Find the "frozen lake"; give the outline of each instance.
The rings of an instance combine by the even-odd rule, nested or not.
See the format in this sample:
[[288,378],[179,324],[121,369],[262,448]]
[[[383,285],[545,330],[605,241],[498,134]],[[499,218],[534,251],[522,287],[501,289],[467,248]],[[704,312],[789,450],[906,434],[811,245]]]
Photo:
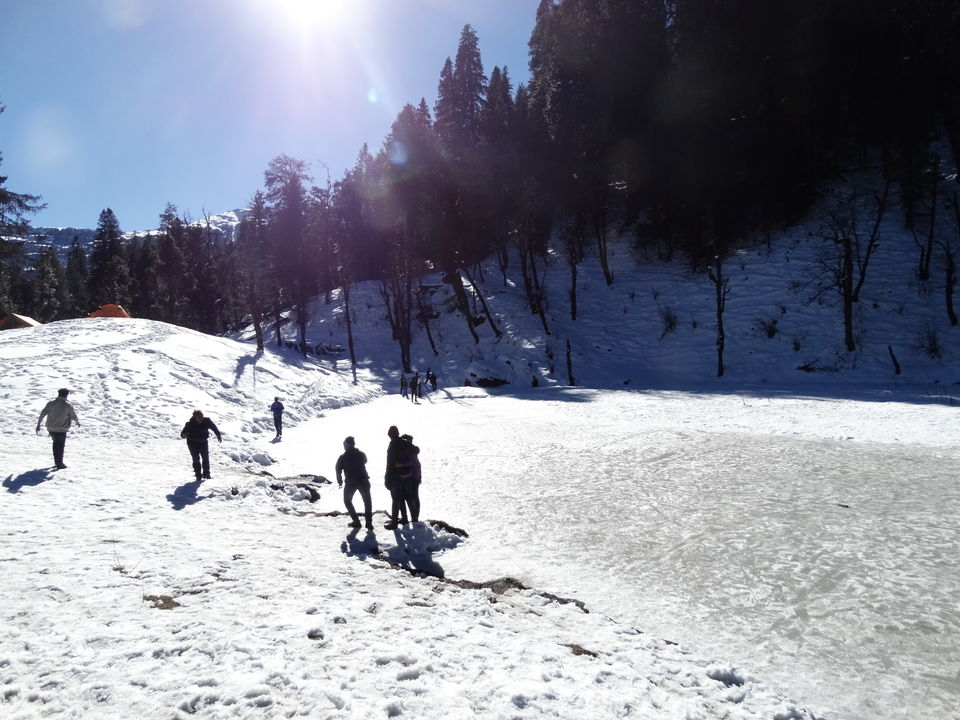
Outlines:
[[[951,717],[960,699],[960,570],[960,498],[955,469],[958,465],[956,410],[945,405],[799,398],[562,390],[531,394],[528,399],[493,397],[464,387],[415,407],[395,397],[340,411],[297,432],[380,434],[371,428],[396,423],[422,447],[424,517],[445,519],[470,531],[470,544],[439,559],[448,575],[480,580],[508,574],[540,589],[585,601],[588,607],[775,685],[806,707],[830,719]],[[366,440],[373,475],[378,478],[382,449]]]

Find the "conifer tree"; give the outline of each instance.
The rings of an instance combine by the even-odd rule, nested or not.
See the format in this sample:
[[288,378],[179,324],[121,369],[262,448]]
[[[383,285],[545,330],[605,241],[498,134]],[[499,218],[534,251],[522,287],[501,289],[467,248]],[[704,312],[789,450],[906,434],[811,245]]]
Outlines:
[[37,257],[32,285],[33,286],[31,315],[39,321],[44,323],[65,318],[70,299],[66,286],[65,274],[55,251],[51,248],[46,247],[41,249]]
[[110,303],[130,305],[131,277],[124,250],[122,236],[118,220],[111,209],[107,208],[100,213],[94,237],[90,260],[90,281],[89,290],[91,299],[97,306]]
[[87,267],[87,254],[85,248],[81,244],[78,236],[74,236],[67,258],[66,273],[66,283],[69,294],[69,304],[65,316],[77,318],[87,316],[94,308],[90,308],[89,291],[89,275]]
[[[269,242],[276,262],[278,282],[287,290],[295,308],[298,322],[301,348],[306,349],[306,337],[307,304],[315,287],[316,255],[305,234],[308,202],[306,187],[312,180],[307,171],[306,162],[281,154],[272,160],[264,174],[265,186],[265,199],[269,214]],[[281,323],[279,303],[275,309],[277,320],[277,342],[281,343],[280,327]]]

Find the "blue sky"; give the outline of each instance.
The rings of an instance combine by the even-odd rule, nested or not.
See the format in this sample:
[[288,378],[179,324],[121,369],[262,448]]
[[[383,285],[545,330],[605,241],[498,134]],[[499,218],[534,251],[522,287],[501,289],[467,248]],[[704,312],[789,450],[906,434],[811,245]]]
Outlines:
[[507,65],[515,86],[528,79],[527,43],[535,21],[537,0],[5,0],[0,31],[0,113],[0,174],[7,175],[9,190],[41,195],[48,208],[31,217],[34,225],[94,227],[101,209],[112,207],[124,231],[153,228],[168,201],[195,219],[245,205],[263,183],[263,172],[272,158],[284,152],[309,163],[316,181],[336,180],[353,164],[363,142],[378,150],[401,106],[425,98],[432,109],[443,60],[455,55],[462,27],[469,22],[478,34],[485,70]]

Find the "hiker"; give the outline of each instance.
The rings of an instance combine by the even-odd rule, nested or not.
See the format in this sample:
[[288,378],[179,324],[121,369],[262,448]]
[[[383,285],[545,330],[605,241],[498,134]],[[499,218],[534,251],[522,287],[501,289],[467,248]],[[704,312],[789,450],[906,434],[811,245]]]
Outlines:
[[66,469],[63,459],[66,437],[72,422],[76,422],[77,426],[80,427],[80,422],[73,407],[67,400],[69,389],[61,387],[58,391],[57,398],[47,403],[41,412],[37,422],[36,431],[39,436],[42,422],[46,417],[46,428],[52,440],[52,449],[56,469]]
[[400,438],[399,429],[395,426],[391,426],[387,429],[390,440],[387,451],[387,458],[385,476],[385,485],[391,495],[391,509],[390,518],[384,527],[388,529],[396,529],[399,524],[407,524],[407,520],[402,483],[402,477],[408,462],[406,444]]
[[401,374],[400,390],[402,397],[406,398],[408,394],[408,382],[405,374]]
[[420,386],[420,381],[419,372],[417,371],[412,378],[410,382],[410,398],[413,403],[418,403],[418,398]]
[[187,444],[192,460],[193,468],[197,481],[212,478],[210,474],[208,441],[210,430],[216,435],[218,443],[222,442],[221,433],[211,419],[204,416],[201,410],[194,410],[191,418],[185,425],[179,437],[187,439]]
[[[365,467],[367,460],[366,455],[356,447],[354,437],[348,435],[343,442],[344,452],[338,459],[336,465],[336,476],[339,488],[343,488],[343,502],[351,518],[350,528],[361,528],[360,520],[352,501],[355,493],[359,491],[364,507],[365,528],[369,530],[373,530],[372,519],[371,487],[368,474]],[[344,486],[344,475],[347,482]]]
[[277,395],[269,408],[273,414],[275,428],[276,430],[276,435],[275,439],[279,440],[282,436],[283,422],[282,418],[284,410],[284,406]]
[[427,377],[428,381],[430,385],[432,391],[436,391],[437,389],[438,380],[437,375],[428,368]]
[[420,448],[413,444],[413,437],[408,434],[404,434],[399,437],[404,442],[407,455],[407,461],[404,470],[401,474],[401,486],[403,493],[403,499],[409,510],[410,522],[415,523],[419,521],[420,508],[419,487],[422,477],[419,456]]

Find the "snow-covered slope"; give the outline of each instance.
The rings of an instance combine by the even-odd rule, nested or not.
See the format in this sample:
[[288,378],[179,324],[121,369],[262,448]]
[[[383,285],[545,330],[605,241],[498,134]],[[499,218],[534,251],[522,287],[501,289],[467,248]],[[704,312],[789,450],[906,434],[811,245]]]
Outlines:
[[[356,405],[377,395],[376,387],[327,366],[266,353],[258,357],[249,346],[147,321],[99,319],[58,323],[0,335],[0,394],[7,409],[0,424],[5,453],[0,515],[3,529],[0,660],[0,710],[5,718],[276,717],[356,718],[379,717],[740,718],[813,718],[762,681],[722,661],[702,659],[676,644],[642,632],[632,621],[587,612],[577,604],[507,581],[472,584],[465,578],[440,579],[445,556],[469,550],[472,541],[438,523],[358,536],[336,512],[339,493],[317,480],[322,500],[311,505],[297,470],[329,473],[342,434],[355,433],[368,451],[376,478],[387,423],[416,407],[397,397]],[[65,471],[49,470],[49,440],[32,436],[32,423],[43,402],[61,385],[69,386],[83,425],[68,438]],[[202,485],[190,481],[189,459],[176,434],[194,406],[203,407],[224,431],[224,444],[214,448],[213,479]],[[282,444],[268,442],[266,403],[277,392],[287,400],[292,422]],[[447,394],[447,423],[461,415],[474,390],[461,388]],[[349,404],[370,410],[362,426],[331,408]],[[428,517],[471,525],[470,513],[438,513],[430,504]],[[374,506],[385,508],[385,493],[377,481]],[[478,581],[495,581],[497,568],[488,568]],[[266,466],[279,478],[256,474]]]
[[[790,232],[728,261],[726,376],[716,378],[714,290],[705,276],[634,254],[625,241],[612,244],[615,285],[605,285],[594,257],[579,268],[577,320],[565,304],[570,274],[559,258],[546,267],[549,333],[525,307],[515,265],[504,282],[492,261],[478,283],[504,337],[482,324],[475,344],[443,285],[433,292],[435,354],[421,329],[412,347],[415,369],[437,371],[441,388],[417,406],[398,396],[399,359],[375,284],[361,284],[351,296],[358,363],[355,376],[343,352],[305,358],[289,348],[256,352],[248,332],[227,340],[143,320],[75,320],[0,334],[0,435],[5,447],[0,506],[4,583],[0,584],[0,715],[9,717],[307,717],[803,718],[911,720],[956,712],[960,629],[957,617],[960,493],[952,471],[960,460],[960,431],[955,421],[958,333],[945,318],[942,281],[915,281],[916,247],[892,217],[884,229],[856,312],[857,352],[844,351],[838,299],[814,280],[833,245],[811,227]],[[399,532],[351,533],[336,489],[316,477],[331,477],[344,435],[354,435],[370,459],[376,510],[388,508],[379,473],[391,423],[411,432],[424,450],[424,516],[439,521]],[[32,435],[37,413],[60,386],[70,386],[83,426],[69,435],[65,471],[51,472],[49,439]],[[197,487],[178,432],[194,407],[203,409],[225,433],[213,452],[214,478]],[[308,329],[311,345],[347,346],[339,295],[314,302]],[[289,410],[283,441],[275,444],[267,406],[279,394]],[[510,383],[492,390],[463,385],[486,371]],[[567,341],[576,388],[567,387]],[[888,345],[903,369],[895,375]]]

